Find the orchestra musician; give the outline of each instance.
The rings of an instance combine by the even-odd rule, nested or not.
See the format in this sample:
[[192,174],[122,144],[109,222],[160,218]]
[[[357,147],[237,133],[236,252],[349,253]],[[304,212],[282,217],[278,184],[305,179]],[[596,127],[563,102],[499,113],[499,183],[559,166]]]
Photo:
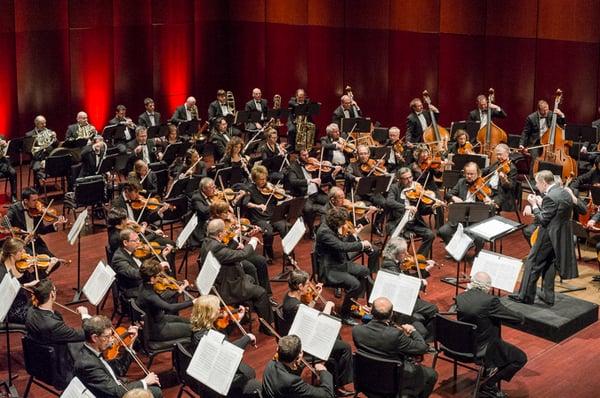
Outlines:
[[246,186],[250,177],[250,160],[248,156],[242,155],[243,145],[243,140],[239,137],[232,137],[225,149],[225,153],[218,167],[227,168],[229,167],[241,170],[241,182],[232,185],[233,190]]
[[[258,241],[254,236],[244,247],[240,244],[236,250],[228,247],[222,241],[226,233],[225,224],[222,219],[212,219],[207,226],[206,237],[203,242],[198,261],[199,268],[203,266],[208,252],[212,253],[221,265],[220,270],[214,285],[225,302],[230,305],[238,305],[249,301],[255,309],[256,313],[268,323],[273,322],[273,312],[266,291],[244,272],[243,267],[240,262],[248,257],[256,248]],[[259,331],[270,336],[269,330],[261,324]]]
[[[268,172],[264,166],[257,165],[251,170],[252,183],[248,188],[248,195],[244,196],[243,205],[247,210],[249,218],[253,224],[261,228],[263,235],[263,242],[264,254],[270,262],[274,257],[273,246],[274,234],[274,230],[279,232],[280,236],[284,237],[291,227],[290,223],[286,220],[272,221],[273,209],[277,202],[274,191],[267,182]],[[287,256],[286,254],[283,261],[287,261]]]
[[198,220],[198,224],[190,237],[192,245],[200,245],[205,236],[206,227],[207,223],[210,218],[210,206],[213,201],[217,193],[217,189],[214,180],[208,177],[203,177],[199,183],[199,189],[192,195],[191,202],[191,209],[196,215]]
[[149,390],[154,398],[162,397],[158,376],[151,371],[143,379],[136,381],[122,381],[117,375],[117,369],[126,369],[131,365],[132,355],[121,355],[110,365],[100,354],[113,344],[113,327],[111,322],[106,316],[96,315],[84,321],[83,326],[85,342],[76,356],[74,368],[75,376],[79,378],[85,387],[95,396],[109,398],[122,398],[128,391],[138,388]]
[[227,121],[224,117],[220,116],[214,120],[214,127],[211,133],[209,138],[209,142],[213,144],[214,148],[214,152],[213,154],[215,162],[216,163],[220,162],[224,155],[227,143],[233,138],[229,134],[229,130]]
[[193,119],[198,119],[198,110],[196,104],[196,100],[194,96],[189,96],[186,100],[184,104],[176,108],[171,118],[172,122],[177,125],[183,122],[192,120]]
[[501,322],[518,323],[524,323],[523,315],[515,312],[504,306],[496,296],[489,294],[492,287],[490,275],[484,272],[478,272],[472,278],[465,292],[459,294],[456,298],[457,316],[459,321],[465,322],[476,325],[475,336],[478,352],[485,350],[484,364],[486,368],[485,374],[487,377],[477,393],[479,397],[507,397],[496,385],[501,380],[510,381],[519,370],[524,367],[527,361],[527,356],[521,349],[503,340],[501,336]]
[[[423,142],[423,134],[428,127],[432,123],[430,114],[424,110],[422,101],[418,98],[414,98],[410,103],[411,112],[407,117],[406,141],[409,148],[414,144]],[[434,105],[429,105],[429,107],[436,115],[436,119],[439,120],[439,111]]]
[[[139,223],[146,222],[149,224],[158,223],[163,216],[165,212],[169,209],[169,205],[166,203],[161,204],[157,211],[151,211],[141,203],[145,198],[140,193],[142,188],[137,180],[129,180],[123,184],[121,194],[114,198],[111,204],[113,207],[125,209],[128,215],[128,218]],[[139,209],[133,207],[138,207],[133,204],[140,204]]]
[[[224,118],[235,110],[229,109],[227,101],[226,92],[224,89],[218,89],[215,100],[209,104],[208,113],[208,120],[213,128],[218,118]],[[234,135],[239,135],[238,133]]]
[[341,127],[342,125],[342,119],[349,118],[358,118],[363,116],[360,109],[358,106],[349,95],[343,95],[340,100],[341,104],[335,109],[333,113],[331,122],[336,124]]
[[26,137],[33,137],[34,139],[31,150],[32,156],[31,168],[33,172],[35,186],[39,188],[44,183],[46,176],[45,169],[44,171],[45,160],[49,155],[58,145],[56,133],[46,127],[46,120],[44,116],[39,115],[34,118],[34,129],[25,133]]
[[139,159],[134,162],[133,169],[129,174],[127,178],[131,181],[137,181],[147,196],[153,196],[157,194],[158,190],[158,183],[156,174],[151,170],[149,168],[147,163],[143,159]]
[[413,361],[409,356],[422,355],[429,351],[429,346],[415,327],[409,324],[395,325],[392,320],[393,312],[393,304],[385,297],[379,297],[373,301],[371,312],[373,320],[365,324],[354,327],[352,333],[355,346],[358,350],[385,359],[402,360],[404,364],[402,383],[402,390],[403,394],[425,398],[429,397],[435,385],[438,375],[435,370]]
[[403,230],[404,234],[408,233],[412,233],[423,239],[417,253],[421,254],[428,255],[431,251],[435,235],[425,222],[422,216],[433,212],[433,206],[426,206],[421,199],[417,208],[417,201],[411,202],[406,195],[406,191],[417,187],[417,183],[414,182],[412,173],[410,169],[406,167],[401,167],[397,174],[398,181],[391,185],[386,201],[386,208],[389,212],[388,227],[388,233],[392,233],[404,216],[406,211],[410,212],[409,220]]
[[600,155],[594,159],[593,166],[591,170],[585,173],[580,175],[572,181],[569,187],[573,190],[576,195],[579,195],[580,191],[588,190],[592,187],[596,186],[600,186]]
[[[487,184],[492,188],[492,198],[496,205],[499,211],[514,211],[516,204],[516,195],[517,181],[516,179],[518,172],[515,166],[509,159],[510,151],[508,145],[501,143],[494,148],[496,153],[497,161],[482,171],[482,175],[491,175]],[[508,172],[505,171],[508,167]]]
[[389,157],[387,159],[386,163],[386,167],[389,172],[394,172],[407,164],[406,162],[407,154],[402,145],[400,137],[400,129],[395,126],[391,126],[388,131],[388,138],[383,146],[391,148]]
[[136,232],[126,227],[119,232],[120,246],[113,252],[111,264],[111,268],[115,271],[117,284],[118,289],[121,295],[128,299],[137,297],[139,289],[142,284],[140,269],[142,261],[133,255],[134,251],[140,246],[141,242],[140,238]]
[[[209,295],[200,296],[194,300],[194,304],[190,320],[192,329],[192,335],[190,347],[190,352],[193,354],[201,340],[214,328],[214,324],[221,314],[220,302],[217,296],[209,294]],[[256,397],[262,388],[260,383],[256,378],[256,374],[255,370],[244,362],[240,362],[232,382],[228,396],[246,398]],[[256,338],[252,333],[248,333],[230,343],[244,350],[249,344],[256,344]]]
[[84,147],[81,152],[81,159],[82,167],[79,176],[81,178],[96,175],[98,174],[101,161],[106,156],[107,146],[102,135],[98,135],[93,136],[92,142]]
[[347,137],[345,133],[341,133],[337,124],[331,123],[326,128],[327,135],[321,138],[321,147],[324,151],[323,160],[331,163],[335,167],[331,175],[334,177],[341,172],[346,165],[350,163],[349,155],[344,150]]
[[12,165],[10,160],[7,155],[7,151],[9,143],[4,137],[0,135],[0,178],[4,178],[8,179],[10,186],[10,196],[11,202],[17,202],[17,175],[16,171]]
[[[288,105],[289,113],[287,125],[288,131],[287,142],[290,147],[290,151],[292,152],[295,150],[296,138],[296,119],[298,115],[297,110],[299,106],[310,103],[310,101],[306,94],[304,89],[300,88],[296,90],[295,96],[290,98]],[[311,115],[308,115],[307,120],[309,122],[313,122]]]
[[111,126],[116,125],[125,125],[124,133],[124,137],[113,137],[113,141],[114,145],[119,146],[122,153],[124,147],[126,147],[129,142],[134,139],[136,126],[131,119],[126,116],[126,106],[119,104],[121,105],[117,105],[114,118],[108,121],[107,125]]
[[347,209],[335,207],[329,210],[325,218],[321,223],[317,231],[315,250],[316,255],[319,260],[319,272],[321,279],[330,284],[340,286],[346,290],[345,296],[340,311],[340,315],[344,324],[354,326],[358,323],[353,319],[351,310],[352,300],[357,298],[371,287],[372,282],[369,268],[353,263],[348,254],[354,252],[373,251],[371,242],[367,240],[358,240],[354,237],[347,237],[348,233],[343,229],[349,217]]
[[192,178],[202,178],[206,176],[207,172],[206,163],[202,161],[198,151],[194,148],[190,148],[186,150],[183,160],[179,162],[174,162],[171,166],[170,170],[171,176],[175,179]]
[[129,161],[133,163],[137,159],[145,160],[146,164],[154,163],[161,160],[163,155],[158,149],[153,139],[148,139],[147,127],[139,126],[135,130],[135,139],[131,140],[127,145],[127,149],[131,157]]
[[153,98],[145,98],[144,103],[145,111],[139,115],[138,120],[138,125],[148,128],[154,126],[160,125],[161,121],[161,114],[155,111],[155,104]]
[[76,117],[76,123],[68,126],[65,136],[66,141],[75,141],[79,139],[88,138],[92,137],[98,133],[95,127],[89,123],[87,112],[79,111]]
[[480,122],[480,127],[483,127],[487,125],[488,107],[491,108],[491,115],[492,119],[497,118],[506,118],[507,114],[505,112],[501,107],[494,103],[488,104],[488,98],[482,94],[477,96],[476,100],[477,108],[471,111],[468,116],[468,120],[471,121]]
[[53,257],[52,253],[40,235],[57,231],[59,226],[66,224],[67,220],[61,215],[55,217],[55,221],[49,222],[42,220],[40,212],[38,208],[40,205],[38,192],[33,188],[25,188],[21,194],[21,200],[10,205],[6,216],[12,227],[16,227],[29,233],[33,233],[35,229],[35,234],[27,246],[35,250],[35,254],[46,254]]
[[474,147],[470,142],[468,133],[462,129],[457,129],[454,135],[454,142],[450,145],[448,149],[448,153],[457,154],[475,154]]
[[413,173],[413,177],[416,182],[423,184],[426,189],[438,193],[439,187],[436,182],[436,178],[438,179],[442,177],[444,167],[447,163],[447,161],[441,159],[441,157],[433,156],[430,149],[427,145],[417,145],[413,152],[414,162],[409,165],[410,168]]
[[268,128],[265,132],[265,142],[258,146],[258,151],[261,155],[262,159],[262,165],[266,167],[269,173],[269,181],[276,183],[283,180],[284,175],[282,171],[281,165],[282,164],[275,160],[283,157],[283,163],[287,160],[286,156],[288,152],[286,151],[284,143],[277,143],[278,135],[277,131],[273,128]]
[[245,111],[257,112],[260,113],[260,122],[247,122],[245,125],[245,129],[248,131],[256,131],[262,128],[264,121],[266,121],[268,108],[266,99],[262,98],[262,91],[258,88],[254,88],[252,91],[252,100],[248,101],[245,105]]
[[[550,110],[548,104],[544,99],[537,102],[537,111],[527,116],[524,129],[523,129],[519,143],[519,149],[526,151],[527,147],[540,145],[540,139],[550,127],[551,121],[553,117],[553,111]],[[565,125],[566,121],[564,113],[560,109],[556,108],[557,118],[557,124],[561,126]],[[536,148],[526,152],[530,152],[533,161],[537,158],[541,152],[541,148]]]
[[266,366],[263,375],[263,392],[262,394],[264,398],[286,398],[290,397],[303,398],[335,398],[333,376],[328,372],[326,367],[322,363],[317,363],[314,367],[319,376],[320,386],[314,386],[307,383],[298,374],[301,370],[301,361],[303,358],[302,346],[300,338],[295,335],[290,335],[281,337],[277,344],[277,354],[276,359],[272,359]]

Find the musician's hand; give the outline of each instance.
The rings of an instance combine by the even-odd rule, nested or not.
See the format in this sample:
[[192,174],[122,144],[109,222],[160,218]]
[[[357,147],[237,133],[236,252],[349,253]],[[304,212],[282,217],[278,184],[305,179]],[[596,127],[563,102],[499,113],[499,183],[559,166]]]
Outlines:
[[169,209],[170,205],[166,203],[164,203],[160,208],[158,211],[158,212],[161,216]]
[[140,228],[140,233],[144,234],[148,225],[148,223],[147,222],[143,222],[139,224]]
[[354,177],[355,182],[357,182],[358,183],[361,178],[362,177]]
[[525,216],[533,216],[532,210],[530,205],[526,205],[523,210],[523,213],[521,213]]
[[160,265],[166,272],[166,270],[170,270],[170,264],[166,261],[162,261],[161,263],[160,261]]
[[266,204],[259,204],[261,205],[256,205],[256,208],[260,210],[261,212],[265,212],[267,208]]
[[430,108],[433,112],[438,113],[439,113],[439,109],[432,104],[429,104],[429,110]]
[[405,333],[409,335],[413,333],[416,330],[415,327],[410,324],[404,324],[400,326]]
[[247,333],[247,335],[250,339],[250,341],[252,345],[256,345],[256,337],[255,335],[251,333]]
[[596,225],[596,221],[590,219],[587,223],[586,226],[588,228],[592,228]]
[[575,195],[570,187],[565,187],[564,189],[569,193],[572,199],[573,203],[573,204],[577,204],[578,200],[578,199]]
[[323,287],[323,283],[318,283],[314,285],[316,290],[316,293],[320,295],[322,292]]
[[321,179],[319,178],[315,178],[311,179],[311,182],[317,184],[317,185],[321,185]]
[[186,280],[185,279],[181,285],[180,285],[178,290],[180,294],[190,285],[188,281]]
[[484,204],[489,205],[491,205],[493,202],[493,200],[488,196],[487,195],[484,199]]
[[163,230],[159,229],[157,229],[156,231],[155,229],[155,234],[162,237],[165,237],[166,235]]
[[489,106],[492,109],[498,111],[502,108],[496,104],[492,103],[490,103]]
[[88,309],[84,306],[78,306],[76,309],[77,312],[81,315],[89,315]]
[[560,109],[556,108],[555,113],[562,118],[566,117],[565,116],[564,114]]
[[416,214],[418,209],[416,208],[418,207],[410,205],[405,208],[411,213],[414,214]]
[[128,333],[132,338],[132,339],[136,339],[138,335],[138,331],[139,327],[135,325],[131,325],[131,327],[130,325],[127,331]]
[[323,313],[327,314],[331,314],[332,311],[335,306],[335,303],[331,301],[327,301],[324,307],[323,312]]
[[363,246],[363,249],[372,249],[372,247],[371,242],[367,240],[364,240],[361,242]]
[[162,255],[165,256],[169,255],[173,250],[173,246],[169,244],[168,244],[163,248],[162,253]]
[[67,223],[67,221],[65,217],[61,215],[61,216],[58,217],[57,221],[54,222],[53,225],[56,230],[60,224],[61,225]]
[[243,250],[244,246],[243,243],[239,242],[241,243],[238,243],[237,250]]
[[426,260],[427,266],[426,265],[425,269],[428,273],[436,264],[434,260]]
[[315,369],[317,372],[326,371],[327,371],[327,369],[324,364],[320,363],[316,363],[318,364],[315,364]]
[[360,224],[355,227],[355,233],[358,234],[363,230],[364,226],[365,225]]
[[159,385],[160,387],[160,382],[158,377],[154,372],[150,372],[143,380],[147,385]]
[[341,142],[337,142],[335,143],[336,149],[337,150],[342,150],[343,146],[344,148],[343,144],[339,143]]
[[158,152],[157,155],[158,160],[161,161],[163,157],[164,154],[162,152]]
[[421,279],[421,282],[424,287],[427,287],[428,285],[428,283],[426,279]]
[[587,152],[587,148],[586,146],[582,146],[580,150],[581,153],[583,154],[587,154],[588,150]]
[[457,196],[453,196],[452,199],[453,202],[456,203],[460,203],[464,202],[461,198]]
[[34,280],[30,282],[24,283],[23,286],[31,288],[32,287],[36,286],[39,282],[39,280],[35,279],[37,280]]
[[238,311],[239,319],[243,319],[246,313],[246,307],[245,307],[241,305],[238,307]]
[[134,150],[135,153],[138,154],[142,151],[142,146],[140,145],[138,145]]

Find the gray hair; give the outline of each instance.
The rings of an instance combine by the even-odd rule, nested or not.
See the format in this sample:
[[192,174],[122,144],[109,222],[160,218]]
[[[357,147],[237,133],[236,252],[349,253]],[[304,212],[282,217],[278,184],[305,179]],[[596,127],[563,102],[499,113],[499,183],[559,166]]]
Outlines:
[[490,275],[485,272],[478,272],[471,278],[471,282],[468,284],[467,289],[469,290],[473,289],[482,291],[487,293],[492,287],[492,281]]
[[407,243],[405,239],[400,237],[392,238],[387,242],[382,255],[384,259],[394,260],[395,261],[397,257],[400,252],[406,252],[408,248]]
[[212,178],[208,177],[203,177],[200,181],[199,185],[200,189],[203,189],[210,184],[214,182],[214,181]]
[[329,135],[335,131],[339,131],[339,126],[335,123],[330,123],[326,128],[326,133]]
[[553,173],[549,170],[544,170],[537,172],[535,175],[535,181],[542,181],[546,183],[546,184],[550,184],[554,183],[554,177]]
[[144,126],[137,126],[135,130],[136,135],[140,134],[142,132],[148,131],[146,130],[148,129]]
[[207,228],[207,235],[211,237],[215,237],[221,233],[224,229],[224,221],[221,219],[213,219],[208,223]]

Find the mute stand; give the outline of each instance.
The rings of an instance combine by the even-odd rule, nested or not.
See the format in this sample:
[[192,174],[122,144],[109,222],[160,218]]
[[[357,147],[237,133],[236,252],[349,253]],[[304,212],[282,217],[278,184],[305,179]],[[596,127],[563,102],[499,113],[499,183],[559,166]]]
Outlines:
[[81,213],[80,213],[71,229],[68,234],[67,239],[70,245],[74,245],[76,238],[77,242],[77,287],[72,289],[76,291],[73,298],[67,305],[73,305],[81,303],[87,301],[86,299],[82,299],[81,296],[82,292],[81,287],[81,237],[80,235],[84,225],[85,225],[88,214],[87,208]]
[[[271,220],[271,224],[283,220],[296,220],[296,225],[300,219],[301,220],[300,216],[306,200],[306,197],[298,197],[278,203],[273,209]],[[282,271],[269,281],[274,282],[287,282],[289,275],[294,268],[292,265],[291,269],[283,257],[282,262]],[[285,254],[293,258],[293,253],[292,253],[294,245],[288,250],[284,244],[285,237],[282,237],[282,244]],[[304,227],[303,221],[300,221],[303,227]],[[289,235],[293,228],[285,236]],[[301,238],[304,233],[302,233]]]

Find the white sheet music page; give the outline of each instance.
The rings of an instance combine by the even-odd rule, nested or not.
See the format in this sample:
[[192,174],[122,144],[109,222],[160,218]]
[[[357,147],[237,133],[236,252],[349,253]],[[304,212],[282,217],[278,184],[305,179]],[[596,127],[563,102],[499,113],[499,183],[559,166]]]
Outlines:
[[482,250],[474,260],[470,275],[472,276],[478,272],[485,272],[489,274],[492,280],[492,287],[500,289],[509,292],[513,292],[522,266],[522,261],[518,259],[498,254],[490,251]]
[[0,283],[0,322],[3,322],[18,293],[21,288],[20,282],[9,273],[6,273],[4,277]]
[[293,334],[298,336],[302,343],[302,350],[318,358],[325,360],[329,358],[332,349],[341,328],[341,321],[320,312],[301,303],[299,307],[289,332],[289,335]]
[[498,219],[493,218],[481,223],[478,225],[469,228],[472,232],[482,237],[487,240],[491,240],[491,239],[504,233],[514,228],[514,226],[510,224],[504,222]]
[[95,395],[85,387],[81,381],[77,377],[73,377],[67,387],[60,396],[62,398],[95,398]]
[[80,213],[68,234],[67,239],[70,245],[74,245],[75,242],[85,224],[88,214],[88,210],[86,209]]
[[102,300],[115,279],[116,274],[112,268],[105,265],[101,260],[99,262],[91,275],[85,284],[82,291],[90,303],[95,306],[99,305]]
[[193,214],[192,216],[183,229],[177,238],[176,243],[176,248],[181,249],[191,234],[195,229],[198,224],[198,219],[196,214]]
[[282,245],[284,253],[288,255],[292,252],[298,243],[304,235],[306,231],[306,227],[301,216],[296,221],[292,227],[282,240]]
[[205,295],[209,294],[220,271],[221,265],[211,252],[209,252],[206,257],[203,265],[201,270],[198,275],[196,281],[196,285],[201,295]]
[[195,351],[187,369],[187,374],[225,397],[228,393],[232,382],[243,356],[243,350],[225,340],[225,335],[210,329],[207,335],[202,338]]
[[394,311],[408,315],[412,314],[421,286],[421,281],[417,278],[403,274],[398,274],[381,270],[377,274],[369,300],[370,304],[376,299],[380,297],[386,297],[392,302]]
[[461,261],[462,259],[473,242],[473,240],[468,234],[464,233],[464,229],[463,225],[459,223],[456,231],[450,241],[445,248],[448,253],[457,261]]

